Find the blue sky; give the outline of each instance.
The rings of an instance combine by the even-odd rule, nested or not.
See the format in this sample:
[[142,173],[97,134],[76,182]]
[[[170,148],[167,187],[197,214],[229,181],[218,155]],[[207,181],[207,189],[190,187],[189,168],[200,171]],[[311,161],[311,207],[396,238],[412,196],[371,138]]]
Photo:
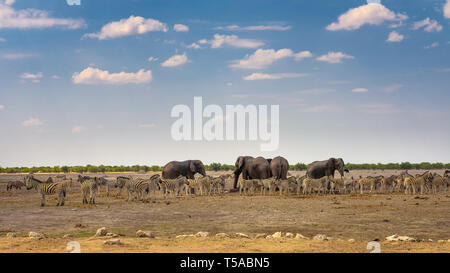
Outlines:
[[[82,0],[80,5],[68,5],[65,0],[0,0],[0,166],[78,165],[85,164],[131,165],[135,164],[162,165],[171,160],[200,159],[205,163],[218,162],[232,164],[239,155],[285,156],[291,163],[312,161],[337,156],[354,163],[368,162],[433,161],[450,162],[450,111],[448,105],[450,94],[450,2],[442,0],[383,1],[379,4],[368,4],[364,1],[180,1],[122,1]],[[280,104],[280,145],[276,152],[259,152],[259,141],[208,141],[174,142],[170,135],[170,128],[175,119],[170,117],[171,108],[177,104],[193,105],[193,96],[203,96],[203,104],[217,104],[223,107],[227,104]]]

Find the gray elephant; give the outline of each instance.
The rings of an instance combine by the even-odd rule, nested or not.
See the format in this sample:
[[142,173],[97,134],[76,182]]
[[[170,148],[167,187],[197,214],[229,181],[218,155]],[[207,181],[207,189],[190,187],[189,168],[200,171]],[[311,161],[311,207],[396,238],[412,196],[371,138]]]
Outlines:
[[162,174],[162,179],[175,179],[181,175],[189,179],[194,179],[194,174],[198,173],[205,177],[206,173],[202,161],[198,160],[187,160],[185,161],[172,161],[168,163],[163,167]]
[[278,156],[269,161],[271,173],[271,176],[277,179],[283,179],[283,180],[287,179],[287,175],[289,167],[289,165],[288,161],[284,158],[280,156]]
[[269,162],[265,158],[261,157],[254,158],[250,156],[239,156],[236,161],[235,165],[234,176],[234,183],[233,188],[236,189],[239,176],[242,172],[242,176],[244,180],[252,179],[266,179],[271,177]]
[[330,158],[330,159],[322,161],[318,161],[312,162],[309,166],[307,170],[307,176],[314,179],[318,179],[323,177],[326,176],[332,176],[334,179],[334,174],[336,170],[340,173],[341,177],[345,176],[344,175],[344,172],[348,172],[348,170],[344,168],[345,164],[342,158]]

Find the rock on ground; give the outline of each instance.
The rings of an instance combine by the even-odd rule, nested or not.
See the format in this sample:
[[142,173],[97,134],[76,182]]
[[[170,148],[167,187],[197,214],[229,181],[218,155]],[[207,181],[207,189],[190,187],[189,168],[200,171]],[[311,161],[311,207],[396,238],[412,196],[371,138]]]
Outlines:
[[122,245],[122,244],[119,239],[110,239],[112,240],[108,240],[104,241],[104,244],[107,245]]
[[387,242],[388,241],[394,241],[392,242],[401,241],[415,242],[416,240],[416,239],[411,237],[405,236],[400,236],[396,234],[394,234],[394,235],[386,237]]
[[199,231],[201,232],[196,233],[195,236],[198,237],[209,237],[209,232],[203,232]]
[[234,235],[238,238],[245,238],[249,239],[251,237],[246,234],[242,233],[237,233]]
[[309,238],[305,236],[304,236],[301,234],[297,233],[295,237],[295,239],[298,239],[309,240]]
[[275,238],[281,238],[282,236],[282,232],[277,232],[273,234],[272,237]]
[[154,234],[150,231],[145,231],[139,230],[136,232],[136,236],[140,238],[155,238]]
[[266,238],[267,236],[267,234],[265,233],[258,233],[260,234],[256,234],[255,239]]
[[231,236],[225,233],[219,233],[215,235],[215,237],[222,238],[228,238]]
[[28,237],[33,238],[38,238],[40,239],[45,238],[45,235],[41,233],[31,231],[30,233],[29,231]]
[[288,238],[294,238],[294,234],[293,233],[289,233],[289,232],[285,234],[285,237]]
[[100,228],[97,230],[95,235],[93,235],[98,237],[101,236],[106,236],[107,234],[108,233],[109,233],[107,229],[105,228],[107,227],[103,227],[101,228]]
[[314,236],[313,239],[314,240],[319,240],[323,241],[328,240],[327,236],[323,234],[318,234]]

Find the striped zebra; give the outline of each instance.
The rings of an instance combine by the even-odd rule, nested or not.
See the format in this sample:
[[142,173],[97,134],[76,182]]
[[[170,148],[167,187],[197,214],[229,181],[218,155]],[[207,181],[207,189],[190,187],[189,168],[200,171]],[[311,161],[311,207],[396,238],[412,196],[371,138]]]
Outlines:
[[127,181],[132,180],[132,177],[130,176],[118,176],[116,179],[116,186],[118,189],[118,191],[117,196],[121,196],[121,193],[127,182]]
[[140,201],[145,201],[144,195],[148,194],[148,189],[150,185],[150,179],[146,179],[139,178],[135,179],[127,179],[124,186],[127,190],[128,196],[127,200],[128,202],[134,193],[134,198],[132,199],[136,199],[136,198]]
[[[82,197],[83,195],[82,203],[85,204],[95,204],[95,195],[97,194],[99,185],[99,179],[96,177],[83,176],[79,175],[78,177],[78,181],[79,181],[81,185]],[[89,193],[89,201],[87,200],[87,196]]]
[[146,190],[148,195],[153,195],[154,199],[156,199],[156,193],[161,190],[160,189],[161,178],[159,174],[155,174],[149,178],[148,188]]
[[178,178],[174,179],[161,179],[160,186],[162,190],[164,193],[164,198],[166,198],[166,197],[169,192],[173,194],[174,197],[179,195],[189,184],[188,179],[185,177],[180,175]]
[[111,188],[117,188],[117,180],[112,178],[106,177],[103,176],[98,178],[99,185],[101,185],[105,186],[106,190],[106,196],[109,197],[109,192]]
[[62,182],[54,182],[50,177],[46,182],[38,180],[31,175],[27,175],[25,178],[25,183],[28,191],[33,188],[38,191],[37,192],[41,194],[41,207],[45,206],[45,195],[49,195],[58,194],[58,201],[57,206],[64,206],[64,200],[66,196],[67,186],[68,188],[68,183]]

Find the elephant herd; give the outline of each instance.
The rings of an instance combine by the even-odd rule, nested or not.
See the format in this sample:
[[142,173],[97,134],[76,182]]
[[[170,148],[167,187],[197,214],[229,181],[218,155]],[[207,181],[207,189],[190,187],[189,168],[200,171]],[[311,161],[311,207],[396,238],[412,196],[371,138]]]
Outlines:
[[[241,174],[242,174],[242,179],[246,180],[257,179],[261,180],[263,179],[274,178],[278,180],[286,180],[289,168],[289,162],[284,158],[279,156],[272,159],[268,159],[261,157],[243,156],[239,156],[235,163],[233,189],[237,189],[238,181]],[[186,161],[174,161],[170,162],[163,167],[162,174],[162,179],[174,179],[180,176],[184,176],[189,179],[194,179],[194,175],[197,173],[203,176],[206,175],[204,164],[199,160],[188,160]],[[342,158],[331,158],[327,160],[312,162],[309,166],[307,172],[307,177],[318,179],[324,177],[334,177],[335,171],[338,171],[342,178],[344,176],[344,172],[348,172],[348,170],[344,169],[345,164]]]

